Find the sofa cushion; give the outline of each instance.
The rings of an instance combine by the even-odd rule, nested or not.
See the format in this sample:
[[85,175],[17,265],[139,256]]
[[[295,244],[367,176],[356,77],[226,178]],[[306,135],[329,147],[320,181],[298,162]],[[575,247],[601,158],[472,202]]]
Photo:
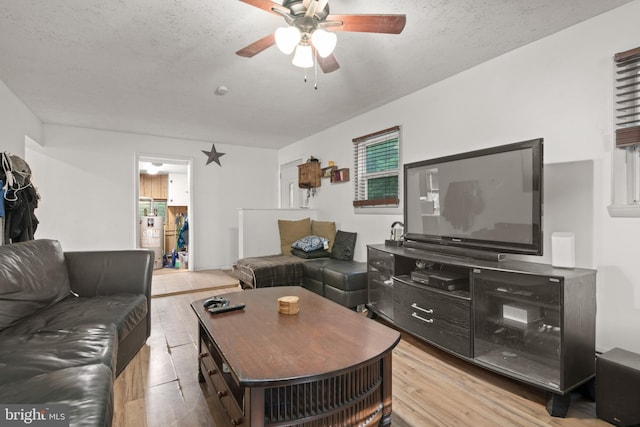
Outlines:
[[323,277],[325,285],[346,291],[362,290],[367,288],[367,266],[365,262],[351,262],[334,260],[333,262],[325,266],[323,272]]
[[324,285],[324,297],[333,301],[345,307],[356,308],[357,306],[367,304],[368,300],[368,289],[362,289],[354,291],[346,291],[332,287],[333,286]]
[[321,249],[315,250],[310,252],[306,252],[302,250],[295,248],[291,248],[291,254],[297,257],[305,259],[327,258],[331,255],[327,250]]
[[113,324],[118,332],[118,338],[121,342],[147,314],[147,298],[143,295],[123,294],[93,297],[88,298],[80,297],[70,297],[44,310],[1,332],[0,335],[32,334],[40,332],[53,332],[70,329],[77,325],[94,324]]
[[79,326],[57,331],[43,331],[32,334],[0,336],[0,384],[29,378],[61,369],[92,364],[102,364],[110,368],[114,373],[116,368],[116,356],[118,345],[117,332],[114,325],[102,325],[97,324]]
[[318,236],[313,235],[309,235],[295,241],[291,246],[292,248],[299,249],[305,252],[310,252],[321,249],[328,249],[328,239]]
[[323,274],[324,267],[334,261],[329,258],[324,258],[322,259],[317,259],[308,261],[302,264],[302,271],[303,277],[312,279],[318,281],[322,283],[324,281]]
[[278,220],[279,231],[281,247],[281,254],[286,255],[290,253],[291,245],[297,240],[311,234],[311,221],[309,217],[304,219],[295,221],[287,220]]
[[18,381],[0,384],[0,402],[30,405],[46,403],[51,404],[69,404],[69,426],[110,426],[113,414],[113,374],[107,366],[100,364],[82,366],[63,369]]
[[320,281],[307,277],[303,277],[303,279],[302,286],[307,289],[321,296],[324,296],[324,284]]
[[353,260],[354,255],[357,236],[357,233],[353,232],[347,232],[338,230],[336,234],[335,241],[331,253],[331,258],[342,260],[349,261]]
[[333,246],[335,241],[336,231],[336,226],[335,222],[329,221],[321,221],[311,220],[311,234],[322,237],[326,238],[329,242],[329,246],[328,251],[331,252]]
[[0,246],[0,299],[0,331],[16,323],[22,319],[58,302],[70,295],[70,284],[63,251],[58,241],[42,239]]

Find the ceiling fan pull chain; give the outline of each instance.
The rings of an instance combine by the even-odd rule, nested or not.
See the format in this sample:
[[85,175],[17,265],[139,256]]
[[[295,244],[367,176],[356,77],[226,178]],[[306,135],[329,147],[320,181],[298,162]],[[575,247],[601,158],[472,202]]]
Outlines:
[[315,58],[314,65],[314,79],[315,77],[314,89],[317,90],[318,88],[317,81],[318,83],[318,55],[317,50],[314,49]]

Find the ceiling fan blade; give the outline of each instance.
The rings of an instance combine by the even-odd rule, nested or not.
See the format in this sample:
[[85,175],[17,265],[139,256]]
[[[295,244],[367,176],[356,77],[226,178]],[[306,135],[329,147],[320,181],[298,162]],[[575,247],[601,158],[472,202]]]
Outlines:
[[375,15],[332,15],[327,16],[321,27],[329,31],[338,31],[361,32],[396,34],[402,33],[406,23],[406,16],[397,14]]
[[283,14],[289,15],[291,13],[290,9],[272,1],[268,0],[239,0],[245,3],[274,14],[280,16]]
[[317,55],[317,60],[318,64],[322,70],[326,74],[338,70],[340,67],[335,56],[331,54],[324,58]]
[[236,52],[237,55],[248,58],[252,57],[275,44],[275,35],[272,33],[243,48]]

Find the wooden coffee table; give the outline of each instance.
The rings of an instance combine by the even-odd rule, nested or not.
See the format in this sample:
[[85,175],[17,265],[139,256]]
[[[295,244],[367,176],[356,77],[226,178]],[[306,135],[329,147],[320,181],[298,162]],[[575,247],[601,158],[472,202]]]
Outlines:
[[[391,395],[392,349],[399,343],[400,333],[298,286],[287,287],[263,288],[224,294],[234,304],[246,303],[244,310],[212,315],[202,307],[203,299],[191,304],[199,320],[199,377],[220,399],[233,425],[263,426],[278,425],[391,425]],[[279,296],[299,296],[300,313],[293,315],[280,314],[277,310]]]

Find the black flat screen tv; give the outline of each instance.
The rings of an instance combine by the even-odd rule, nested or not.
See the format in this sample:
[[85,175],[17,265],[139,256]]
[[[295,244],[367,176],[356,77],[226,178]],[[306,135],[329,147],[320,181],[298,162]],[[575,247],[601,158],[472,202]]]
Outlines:
[[543,139],[539,138],[475,151],[411,163],[404,165],[404,211],[405,241],[431,246],[472,249],[494,253],[504,253],[542,255],[543,153]]

